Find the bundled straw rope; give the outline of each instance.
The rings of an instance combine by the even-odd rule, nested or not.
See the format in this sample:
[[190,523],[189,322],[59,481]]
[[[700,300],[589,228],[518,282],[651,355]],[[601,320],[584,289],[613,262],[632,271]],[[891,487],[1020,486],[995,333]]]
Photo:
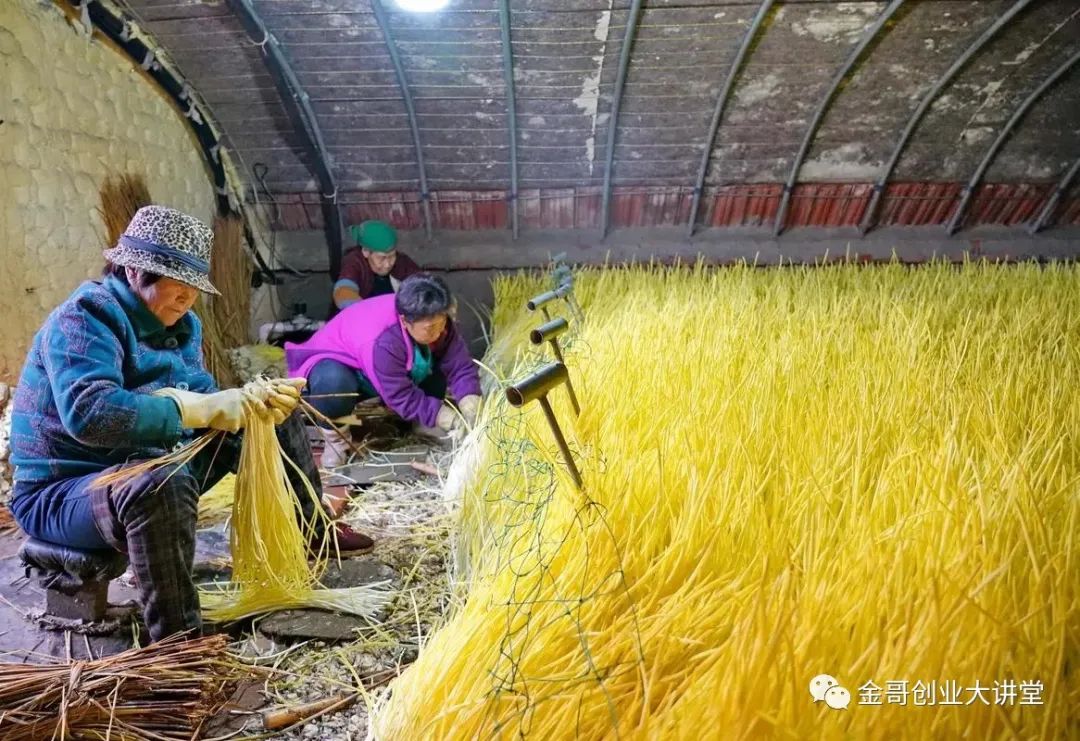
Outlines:
[[104,247],[109,248],[114,247],[138,209],[152,203],[150,192],[142,175],[127,173],[107,175],[99,191],[100,204],[98,210],[106,229]]
[[237,386],[237,379],[227,351],[248,344],[252,265],[243,245],[243,222],[237,217],[219,217],[214,220],[214,246],[211,259],[211,281],[222,294],[218,296],[200,295],[195,310],[203,324],[203,350],[207,367],[221,386]]
[[106,658],[45,665],[24,664],[0,664],[0,737],[7,741],[36,741],[40,739],[112,739],[119,741],[155,739],[186,740],[197,737],[205,722],[223,709],[237,683],[253,676],[254,670],[229,656],[225,636],[220,635],[189,641],[172,638],[144,648],[133,649]]

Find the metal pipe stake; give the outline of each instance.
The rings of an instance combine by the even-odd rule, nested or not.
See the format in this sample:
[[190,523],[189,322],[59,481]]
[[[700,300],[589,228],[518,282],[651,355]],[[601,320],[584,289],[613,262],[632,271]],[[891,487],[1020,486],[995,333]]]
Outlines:
[[519,381],[506,389],[506,396],[511,405],[518,408],[533,400],[540,403],[564,460],[578,489],[582,488],[582,479],[574,461],[571,452],[548,400],[547,395],[552,388],[568,380],[568,374],[565,364],[557,362],[546,365],[531,375]]
[[547,419],[565,462],[576,486],[580,490],[584,486],[579,472],[573,460],[570,450],[545,393],[545,395],[539,396],[538,401]]
[[[540,345],[545,341],[550,342],[554,354],[558,362],[565,365],[565,361],[558,339],[568,328],[568,323],[564,318],[559,317],[544,324],[530,332],[530,341],[535,345]],[[567,372],[566,384],[568,393],[576,416],[580,416],[580,406],[572,383]]]

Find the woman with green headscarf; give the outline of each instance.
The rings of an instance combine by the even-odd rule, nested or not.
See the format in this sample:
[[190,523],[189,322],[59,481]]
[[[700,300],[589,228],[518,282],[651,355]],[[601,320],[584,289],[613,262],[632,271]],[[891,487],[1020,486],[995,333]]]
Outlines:
[[333,302],[338,310],[363,299],[393,293],[404,279],[421,271],[418,265],[406,255],[396,250],[397,236],[395,229],[384,221],[371,220],[349,227],[349,232],[357,246],[344,254],[340,275],[333,288]]

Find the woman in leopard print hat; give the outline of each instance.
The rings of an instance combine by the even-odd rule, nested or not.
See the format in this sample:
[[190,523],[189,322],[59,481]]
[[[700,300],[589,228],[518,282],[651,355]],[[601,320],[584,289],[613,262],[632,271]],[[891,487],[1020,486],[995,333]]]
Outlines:
[[174,209],[161,206],[148,206],[139,209],[119,239],[115,247],[104,251],[104,257],[111,265],[135,268],[158,276],[165,277],[210,294],[220,295],[209,279],[211,250],[213,238],[212,230],[200,220]]
[[[269,392],[253,384],[240,389],[219,390],[203,363],[201,324],[191,309],[199,292],[218,294],[209,279],[213,231],[200,220],[171,208],[154,205],[139,209],[114,248],[104,251],[107,263],[102,280],[85,282],[52,313],[35,336],[14,397],[11,448],[16,480],[10,509],[21,528],[47,551],[49,543],[84,550],[114,549],[127,553],[141,593],[145,621],[153,641],[178,632],[197,634],[201,626],[198,596],[192,578],[198,497],[238,463],[239,436],[248,408],[274,419],[283,449],[318,489],[320,481],[305,431],[296,409],[304,379],[277,379]],[[222,445],[211,445],[182,468],[162,467],[113,486],[96,484],[99,475],[160,455],[209,428],[226,432]],[[338,528],[339,544],[343,551],[371,545],[370,538]]]

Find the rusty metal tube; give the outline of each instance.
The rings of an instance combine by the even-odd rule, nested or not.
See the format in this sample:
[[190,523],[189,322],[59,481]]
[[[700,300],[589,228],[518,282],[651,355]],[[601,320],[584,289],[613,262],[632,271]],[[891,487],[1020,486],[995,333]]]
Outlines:
[[580,474],[573,459],[571,452],[548,400],[546,396],[540,396],[538,400],[551,428],[565,463],[577,488],[580,490],[583,484]]
[[545,395],[552,389],[564,382],[568,379],[567,367],[562,363],[554,362],[541,368],[531,375],[521,380],[506,389],[506,397],[513,407],[520,407]]
[[535,345],[539,345],[546,341],[554,341],[568,330],[569,326],[567,320],[562,317],[558,317],[549,321],[530,331],[530,341]]
[[572,284],[566,283],[561,285],[556,289],[544,292],[528,300],[526,306],[529,311],[534,311],[546,304],[560,298],[564,298],[572,292],[573,288]]

